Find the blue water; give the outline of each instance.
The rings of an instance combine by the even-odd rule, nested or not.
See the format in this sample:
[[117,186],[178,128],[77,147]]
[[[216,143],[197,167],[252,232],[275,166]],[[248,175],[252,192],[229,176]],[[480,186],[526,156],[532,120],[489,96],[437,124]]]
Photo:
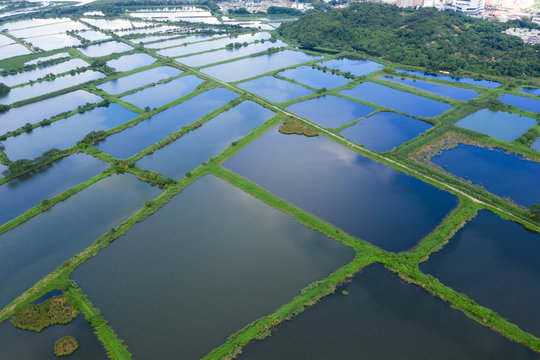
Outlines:
[[501,84],[497,82],[489,80],[473,79],[474,78],[462,77],[460,78],[456,77],[426,73],[418,71],[414,71],[396,70],[396,72],[405,73],[413,75],[441,80],[452,82],[458,82],[470,85],[475,85],[482,86],[488,88],[495,88],[500,86]]
[[33,359],[48,360],[55,360],[59,359],[54,353],[54,345],[57,340],[65,336],[74,336],[79,344],[79,348],[67,359],[74,360],[104,360],[108,358],[105,350],[94,333],[92,328],[82,313],[77,318],[67,325],[56,325],[45,329],[40,333],[18,329],[13,326],[9,320],[7,320],[0,324],[0,346],[2,350],[2,358],[7,359],[29,360]]
[[381,112],[362,120],[354,125],[341,131],[341,135],[350,140],[363,145],[367,148],[376,151],[382,152],[391,150],[412,139],[431,128],[432,125],[417,119],[399,114],[390,112]]
[[15,130],[23,126],[27,123],[34,124],[63,112],[74,110],[79,106],[85,105],[87,103],[96,103],[102,101],[102,98],[88,92],[81,90],[76,91],[30,104],[16,108],[12,108],[6,112],[0,114],[0,134]]
[[413,116],[425,117],[426,118],[438,116],[453,107],[448,104],[430,99],[377,84],[369,82],[365,82],[360,84],[356,87],[350,90],[344,90],[340,91],[341,94],[377,104],[378,105],[388,107]]
[[179,75],[183,71],[169,66],[162,66],[160,67],[154,68],[116,79],[97,86],[99,88],[111,94],[118,94],[147,85],[151,83],[154,83],[160,80],[172,77]]
[[[118,335],[123,339],[135,358],[144,359],[199,359],[224,342],[229,335],[258,318],[272,312],[299,294],[300,290],[312,282],[325,277],[354,258],[354,251],[340,243],[304,226],[285,213],[275,209],[222,180],[209,175],[195,181],[152,216],[128,230],[126,234],[76,269],[72,276],[103,314]],[[132,325],[136,317],[138,326]]]
[[90,70],[74,75],[66,75],[50,80],[23,86],[12,89],[9,93],[0,97],[0,104],[12,104],[16,102],[36,97],[50,93],[63,89],[72,87],[86,82],[99,79],[105,77],[102,73]]
[[291,69],[278,73],[278,75],[291,79],[308,86],[317,89],[325,88],[330,89],[342,86],[352,81],[342,76],[334,74],[330,72],[312,68],[309,66],[302,66]]
[[483,133],[500,140],[511,142],[519,137],[531,127],[537,124],[536,120],[528,117],[524,117],[518,114],[514,114],[503,112],[497,112],[487,109],[483,109],[469,115],[455,123],[455,125],[461,127]]
[[199,67],[223,61],[254,54],[268,50],[270,48],[285,47],[287,44],[279,40],[274,43],[267,41],[263,43],[252,44],[238,48],[218,50],[210,53],[205,53],[179,58],[177,61],[186,65],[195,67]]
[[145,120],[133,127],[128,128],[107,138],[98,144],[97,148],[117,158],[126,158],[130,157],[174,132],[189,124],[238,97],[237,94],[222,88],[217,88],[208,91]]
[[285,102],[314,93],[311,90],[296,84],[270,76],[259,78],[236,85],[241,88],[256,94],[264,98],[277,103]]
[[187,134],[163,148],[137,162],[138,167],[163,173],[164,176],[178,179],[184,177],[187,172],[194,169],[210,158],[219,154],[233,142],[248,134],[253,129],[273,116],[273,112],[251,101],[244,102],[225,112],[220,114],[197,129]]
[[306,54],[302,52],[286,50],[281,52],[257,56],[257,57],[244,59],[233,62],[213,66],[202,69],[203,72],[211,76],[226,82],[236,81],[249,78],[272,71],[320,58],[316,56]]
[[[275,329],[271,336],[261,341],[253,341],[243,348],[239,360],[293,360],[304,359],[317,360],[340,359],[385,360],[395,359],[406,360],[503,360],[514,359],[527,360],[538,359],[538,355],[523,345],[515,343],[471,319],[418,287],[407,284],[378,264],[361,270],[351,281],[339,287],[337,291],[300,315]],[[341,290],[349,291],[349,295],[342,295]]]
[[0,225],[20,215],[29,209],[40,204],[41,200],[45,199],[49,199],[97,175],[109,165],[86,154],[75,154],[65,158],[61,159],[30,173],[20,176],[1,185],[0,186]]
[[303,117],[327,128],[336,128],[343,125],[365,116],[375,110],[374,108],[351,100],[331,95],[327,95],[310,99],[288,106],[287,110]]
[[90,245],[100,236],[129,217],[142,207],[145,201],[153,199],[161,193],[158,189],[138,180],[134,175],[113,175],[94,184],[48,210],[34,217],[15,228],[0,235],[0,309],[5,306],[67,260]]
[[521,88],[520,91],[527,94],[531,94],[533,95],[540,96],[540,88]]
[[135,105],[142,109],[148,106],[151,108],[158,108],[172,101],[180,98],[195,90],[195,88],[203,82],[203,80],[193,75],[188,75],[168,82],[149,87],[135,93],[122,97],[122,100]]
[[395,77],[384,77],[385,80],[389,80],[413,87],[422,90],[430,92],[434,94],[458,100],[467,100],[478,97],[478,95],[475,91],[471,90],[462,89],[428,82],[420,80],[409,79],[403,78],[403,79]]
[[134,49],[132,47],[124,43],[116,41],[112,41],[89,46],[84,48],[77,49],[85,55],[91,57],[99,57],[109,55],[115,53],[120,53],[129,51]]
[[528,97],[524,97],[515,95],[508,94],[504,94],[498,99],[508,105],[512,105],[518,108],[533,112],[540,113],[540,100]]
[[273,129],[249,145],[224,163],[225,167],[260,185],[277,196],[340,228],[351,235],[361,238],[387,250],[398,251],[409,249],[437,226],[442,220],[457,204],[457,198],[430,185],[360,155],[323,136],[313,137],[280,134],[277,129]]
[[466,294],[481,305],[492,309],[521,328],[538,336],[540,335],[540,313],[538,309],[540,292],[540,234],[529,231],[520,225],[509,220],[505,220],[486,210],[481,210],[475,218],[456,234],[442,250],[431,255],[429,260],[421,265],[421,270],[438,278],[443,283],[458,291]]
[[361,76],[366,75],[375,71],[381,70],[384,66],[381,64],[367,60],[359,60],[344,58],[339,58],[319,63],[318,65],[336,69],[340,71],[345,73],[349,72],[353,75],[357,76]]
[[117,126],[138,116],[138,115],[115,103],[111,103],[108,107],[99,107],[85,112],[81,114],[78,113],[70,117],[56,121],[45,127],[39,127],[28,133],[23,133],[15,137],[11,137],[4,141],[5,149],[4,151],[8,157],[12,161],[25,158],[32,159],[53,148],[61,149],[65,149],[74,145],[86,135],[92,131],[104,130],[108,130]]
[[534,141],[531,145],[531,147],[532,149],[540,152],[540,137]]
[[[167,39],[166,41],[162,41],[144,45],[145,47],[153,49],[157,49],[176,46],[183,45],[187,43],[195,42],[199,41],[208,40],[214,37],[222,36],[224,35],[194,35],[175,39]],[[158,40],[164,38],[161,36],[154,36],[150,37],[146,37],[141,39],[136,39],[135,42],[141,41],[146,42]]]
[[507,154],[503,150],[496,148],[492,149],[460,144],[457,148],[445,151],[441,154],[432,158],[433,163],[458,176],[483,186],[487,190],[502,197],[509,197],[520,205],[529,206],[533,204],[540,204],[540,189],[537,185],[540,178],[540,164],[532,161],[525,160],[522,156],[511,153]]
[[132,70],[141,67],[149,65],[157,60],[150,55],[146,54],[136,53],[138,54],[134,54],[122,56],[117,59],[107,61],[107,66],[108,66],[114,69],[118,72],[123,72]]
[[89,66],[89,64],[83,60],[77,58],[75,59],[71,59],[58,64],[53,65],[41,68],[37,68],[29,71],[26,71],[11,75],[5,76],[0,77],[0,82],[6,84],[4,85],[12,86],[25,83],[31,80],[36,80],[45,76],[49,74],[58,74],[68,72],[75,69]]

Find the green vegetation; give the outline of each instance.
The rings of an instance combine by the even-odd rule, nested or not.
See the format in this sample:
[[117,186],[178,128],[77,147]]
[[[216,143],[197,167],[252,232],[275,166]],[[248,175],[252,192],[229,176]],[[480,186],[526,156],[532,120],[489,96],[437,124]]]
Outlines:
[[11,90],[11,88],[3,83],[0,82],[0,95],[4,95],[10,92]]
[[40,332],[47,327],[58,324],[68,324],[80,313],[68,301],[67,297],[63,296],[56,296],[36,305],[29,305],[17,312],[12,320],[12,324],[16,327],[25,330]]
[[55,342],[54,348],[54,352],[56,356],[60,357],[64,356],[68,356],[72,354],[78,349],[79,345],[77,341],[74,337],[70,336],[66,336],[59,339]]
[[405,10],[392,5],[369,3],[358,3],[344,9],[307,14],[296,21],[282,24],[277,31],[284,37],[295,41],[305,48],[315,48],[319,47],[346,50],[360,51],[407,65],[424,67],[429,70],[463,71],[484,74],[521,77],[530,76],[540,76],[540,45],[530,46],[523,43],[521,39],[502,33],[509,25],[496,21],[481,20],[451,11],[439,11],[433,8],[424,8],[417,10]]
[[279,132],[285,134],[291,134],[304,135],[309,137],[318,136],[318,132],[312,128],[296,119],[292,118],[287,118],[283,124],[279,128]]
[[534,204],[530,206],[529,209],[530,212],[532,217],[536,220],[540,220],[540,205],[538,204]]

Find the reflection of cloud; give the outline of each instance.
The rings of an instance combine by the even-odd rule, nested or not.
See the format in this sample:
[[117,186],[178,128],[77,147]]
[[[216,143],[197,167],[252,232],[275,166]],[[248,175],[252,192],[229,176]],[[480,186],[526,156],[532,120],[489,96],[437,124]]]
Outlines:
[[330,140],[323,138],[319,145],[323,151],[329,153],[334,157],[346,165],[353,166],[357,166],[357,159],[359,155],[353,151],[346,148],[335,143]]

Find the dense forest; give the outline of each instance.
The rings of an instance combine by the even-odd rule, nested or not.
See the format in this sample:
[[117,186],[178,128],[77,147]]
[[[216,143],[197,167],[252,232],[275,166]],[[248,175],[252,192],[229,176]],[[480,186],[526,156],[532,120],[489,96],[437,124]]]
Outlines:
[[309,13],[296,21],[282,24],[278,30],[283,37],[297,42],[301,46],[307,48],[320,47],[354,51],[360,51],[392,61],[414,66],[420,66],[432,70],[460,71],[484,74],[518,76],[540,76],[540,45],[525,45],[520,38],[508,35],[502,32],[511,24],[473,18],[451,11],[439,11],[433,8],[422,8],[418,10],[404,9],[391,5],[371,3],[356,3],[346,9]]

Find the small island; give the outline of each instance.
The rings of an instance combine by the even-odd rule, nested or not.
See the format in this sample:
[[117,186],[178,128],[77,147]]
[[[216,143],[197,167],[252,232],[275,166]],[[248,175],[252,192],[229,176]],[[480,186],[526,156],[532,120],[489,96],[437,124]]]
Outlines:
[[78,349],[79,345],[77,341],[74,337],[70,336],[65,336],[56,341],[54,348],[55,355],[59,357],[64,356],[68,356],[72,354]]
[[287,118],[284,122],[279,128],[279,132],[283,134],[291,134],[304,135],[309,137],[318,136],[318,132],[312,128],[304,124],[298,120],[293,118]]

